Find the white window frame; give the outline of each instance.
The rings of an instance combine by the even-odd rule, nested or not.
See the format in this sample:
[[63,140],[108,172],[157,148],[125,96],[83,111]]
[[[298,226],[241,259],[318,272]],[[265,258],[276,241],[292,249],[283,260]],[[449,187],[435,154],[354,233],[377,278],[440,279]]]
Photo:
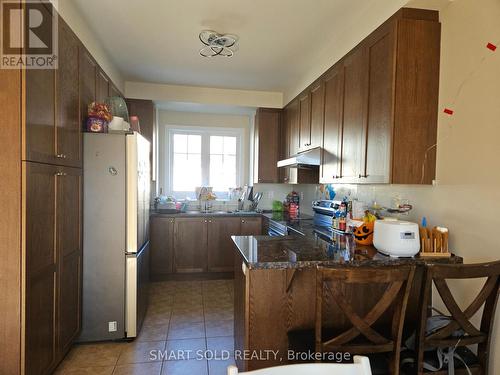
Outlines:
[[[209,127],[166,126],[165,129],[166,148],[165,153],[166,157],[166,161],[164,165],[165,171],[165,190],[167,194],[179,199],[192,195],[194,191],[173,192],[173,135],[177,134],[198,135],[202,135],[201,150],[201,154],[202,186],[208,186],[209,182],[210,156],[210,136],[227,136],[236,137],[236,182],[237,186],[242,186],[243,156],[243,148],[242,141],[244,134],[244,129],[240,128]],[[226,196],[219,198],[220,193],[217,200],[227,200]]]

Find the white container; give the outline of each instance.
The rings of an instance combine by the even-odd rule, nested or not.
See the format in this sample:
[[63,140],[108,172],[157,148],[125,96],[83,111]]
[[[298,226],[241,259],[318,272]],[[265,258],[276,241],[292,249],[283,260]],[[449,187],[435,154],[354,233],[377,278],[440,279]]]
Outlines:
[[121,117],[113,116],[112,120],[108,125],[108,129],[110,130],[117,131],[121,131],[125,130],[123,128],[124,119]]
[[416,223],[406,221],[390,220],[376,220],[374,227],[374,236],[373,243],[375,248],[382,253],[394,257],[411,257],[417,254],[420,250],[419,227]]

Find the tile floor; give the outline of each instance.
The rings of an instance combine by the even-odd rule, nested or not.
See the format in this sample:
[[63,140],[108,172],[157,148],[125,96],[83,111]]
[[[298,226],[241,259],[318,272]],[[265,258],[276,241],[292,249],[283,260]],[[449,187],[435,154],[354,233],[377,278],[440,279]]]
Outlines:
[[[227,359],[228,354],[233,352],[233,280],[215,280],[211,281],[157,282],[151,284],[149,307],[141,332],[133,342],[116,342],[76,345],[68,354],[56,371],[57,375],[67,374],[76,375],[84,374],[103,375],[225,375],[227,366],[235,362],[232,358]],[[167,356],[161,359],[159,352]],[[200,354],[207,354],[200,360]],[[210,357],[217,354],[217,358]]]

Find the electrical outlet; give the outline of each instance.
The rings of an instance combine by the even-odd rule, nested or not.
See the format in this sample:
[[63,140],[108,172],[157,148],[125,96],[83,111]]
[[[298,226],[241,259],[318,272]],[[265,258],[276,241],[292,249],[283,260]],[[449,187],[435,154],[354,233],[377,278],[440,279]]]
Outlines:
[[115,321],[110,321],[112,322],[108,322],[108,331],[111,332],[116,332],[117,330],[117,322]]

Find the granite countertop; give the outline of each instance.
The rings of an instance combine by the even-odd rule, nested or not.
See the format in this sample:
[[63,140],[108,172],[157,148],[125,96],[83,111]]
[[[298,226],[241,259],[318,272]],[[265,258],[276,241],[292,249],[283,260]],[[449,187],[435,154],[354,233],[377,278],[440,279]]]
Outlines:
[[462,263],[462,258],[455,256],[450,258],[426,259],[418,257],[410,258],[393,258],[381,254],[372,246],[353,245],[347,236],[342,236],[335,242],[326,241],[316,236],[304,235],[294,235],[281,237],[257,236],[231,236],[249,269],[277,269],[314,267],[319,265],[330,266],[374,266],[393,265],[439,263]]
[[236,212],[238,211],[231,212],[221,211],[205,212],[191,211],[175,213],[164,213],[152,211],[151,210],[150,217],[168,217],[175,218],[198,217],[258,217],[262,216],[262,213],[256,212]]

